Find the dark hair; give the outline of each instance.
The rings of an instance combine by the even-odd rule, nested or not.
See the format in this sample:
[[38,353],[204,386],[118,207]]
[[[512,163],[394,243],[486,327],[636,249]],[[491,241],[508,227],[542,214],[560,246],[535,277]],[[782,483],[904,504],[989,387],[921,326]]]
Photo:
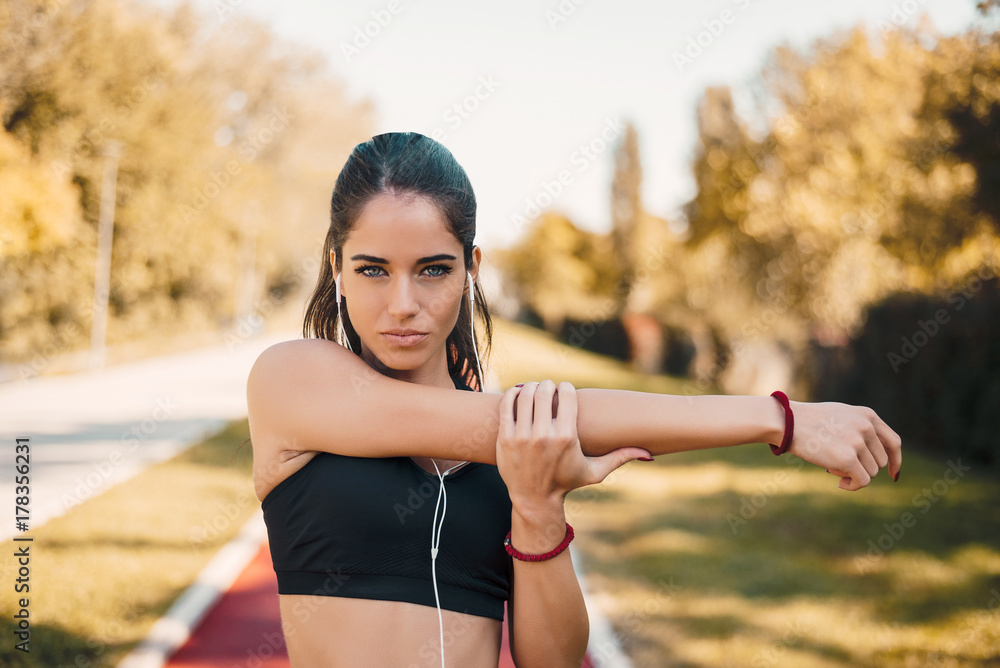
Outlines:
[[[344,244],[364,207],[381,193],[425,196],[441,211],[451,232],[463,245],[465,270],[471,269],[473,244],[476,230],[476,200],[471,184],[465,172],[448,149],[431,138],[414,132],[380,134],[355,147],[338,176],[331,199],[331,223],[326,236],[318,281],[305,312],[302,336],[337,341],[337,308],[334,272],[329,261],[331,249],[336,252],[337,273],[342,270]],[[470,303],[462,298],[458,321],[447,339],[448,372],[479,392],[483,387],[483,379],[479,377],[468,318]],[[482,292],[475,283],[475,311],[485,326],[485,352],[488,357],[492,339],[492,321]],[[346,303],[342,301],[343,327],[351,348],[361,354],[360,338],[352,327]]]

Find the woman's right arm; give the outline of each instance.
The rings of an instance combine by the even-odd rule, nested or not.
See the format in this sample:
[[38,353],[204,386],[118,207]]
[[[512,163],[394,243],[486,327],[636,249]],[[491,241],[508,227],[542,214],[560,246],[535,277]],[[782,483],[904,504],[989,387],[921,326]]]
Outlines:
[[[495,464],[501,394],[460,391],[399,381],[380,374],[339,344],[321,339],[303,339],[276,344],[261,353],[248,378],[247,395],[252,445],[278,453],[321,451],[365,457],[414,456],[465,460]],[[596,457],[632,445],[657,454],[761,442],[780,443],[784,425],[783,411],[772,397],[722,396],[681,396],[583,387],[577,390],[578,434],[584,454]],[[848,479],[840,484],[847,490],[866,486],[878,469],[888,465],[891,474],[897,474],[901,463],[900,439],[871,409],[836,403],[792,403],[796,420],[795,433],[789,452]]]

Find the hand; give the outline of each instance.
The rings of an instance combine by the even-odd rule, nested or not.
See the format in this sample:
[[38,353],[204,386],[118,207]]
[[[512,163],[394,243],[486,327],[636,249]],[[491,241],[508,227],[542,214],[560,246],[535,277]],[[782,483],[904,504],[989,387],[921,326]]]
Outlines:
[[840,477],[839,488],[854,491],[867,486],[880,469],[887,467],[894,480],[898,478],[902,458],[900,437],[870,408],[839,403],[816,403],[790,402],[794,417],[794,433],[788,452],[826,469],[832,474]]
[[508,388],[501,401],[496,456],[498,469],[507,486],[514,507],[521,513],[560,507],[564,496],[573,489],[602,481],[614,470],[633,459],[650,456],[649,452],[641,448],[630,447],[618,449],[600,457],[588,457],[583,454],[577,432],[577,397],[574,385],[562,381],[557,388],[550,379],[539,383],[527,383],[522,387]]

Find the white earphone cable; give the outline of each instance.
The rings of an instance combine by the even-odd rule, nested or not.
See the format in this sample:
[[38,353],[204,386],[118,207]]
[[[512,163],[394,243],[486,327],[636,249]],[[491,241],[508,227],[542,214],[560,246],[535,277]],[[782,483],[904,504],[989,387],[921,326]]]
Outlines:
[[[432,562],[432,579],[439,622],[439,627],[441,654],[441,667],[445,668],[444,651],[443,619],[436,577],[436,560],[446,511],[447,499],[444,483],[444,477],[453,470],[469,462],[463,462],[450,468],[443,473],[438,469],[436,461],[432,460],[440,482],[439,493],[432,522],[431,552]],[[441,519],[439,524],[437,519],[439,505],[441,509]]]

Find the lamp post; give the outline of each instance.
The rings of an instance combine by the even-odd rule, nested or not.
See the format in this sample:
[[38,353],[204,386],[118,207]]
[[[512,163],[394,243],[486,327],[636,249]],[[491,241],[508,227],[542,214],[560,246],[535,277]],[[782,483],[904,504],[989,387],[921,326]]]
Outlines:
[[109,140],[105,144],[102,154],[104,160],[101,198],[100,203],[94,302],[93,303],[94,316],[92,323],[90,368],[95,369],[104,368],[108,303],[109,297],[112,247],[118,162],[122,149],[121,141]]

